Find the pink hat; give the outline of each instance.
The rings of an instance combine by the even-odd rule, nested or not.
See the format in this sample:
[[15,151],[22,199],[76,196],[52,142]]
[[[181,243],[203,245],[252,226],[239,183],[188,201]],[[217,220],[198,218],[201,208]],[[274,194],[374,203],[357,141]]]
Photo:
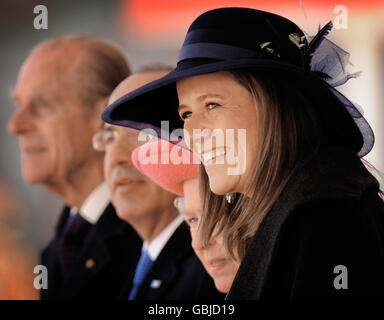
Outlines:
[[199,177],[198,176],[198,159],[191,151],[164,140],[158,140],[158,141],[147,143],[135,149],[132,153],[132,162],[138,170],[163,188],[182,197],[183,195],[183,183],[187,180]]

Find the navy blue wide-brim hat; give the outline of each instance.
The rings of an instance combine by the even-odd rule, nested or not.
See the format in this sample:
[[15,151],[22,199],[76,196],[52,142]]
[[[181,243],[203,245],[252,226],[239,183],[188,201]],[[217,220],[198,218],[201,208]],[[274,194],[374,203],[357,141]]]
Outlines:
[[[323,91],[319,96],[332,95],[348,112],[344,119],[335,116],[334,121],[343,122],[334,126],[345,132],[352,132],[349,136],[345,134],[345,140],[353,140],[356,151],[360,156],[366,155],[374,146],[374,136],[373,131],[356,106],[333,87],[344,83],[356,74],[345,74],[345,69],[348,53],[325,38],[333,26],[331,22],[321,29],[317,35],[308,43],[307,38],[301,29],[291,21],[276,14],[248,8],[220,8],[203,13],[191,24],[182,47],[176,68],[165,76],[125,95],[108,106],[103,112],[101,118],[108,123],[138,129],[151,128],[160,133],[161,121],[168,121],[170,132],[183,126],[183,122],[177,113],[178,101],[176,86],[176,81],[193,76],[225,70],[276,70],[290,75],[292,81],[311,84],[314,90]],[[330,119],[336,112],[325,109]]]

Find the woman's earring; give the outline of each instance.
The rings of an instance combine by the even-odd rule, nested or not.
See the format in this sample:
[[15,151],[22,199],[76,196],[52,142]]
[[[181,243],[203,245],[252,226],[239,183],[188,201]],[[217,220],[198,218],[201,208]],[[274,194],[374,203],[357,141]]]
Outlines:
[[236,194],[234,193],[227,193],[225,196],[225,198],[228,203],[229,204],[233,204],[235,200]]

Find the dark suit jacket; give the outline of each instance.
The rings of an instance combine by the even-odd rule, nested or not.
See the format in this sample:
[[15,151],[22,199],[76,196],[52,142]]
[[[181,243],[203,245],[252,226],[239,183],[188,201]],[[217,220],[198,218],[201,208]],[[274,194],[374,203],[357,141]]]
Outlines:
[[[139,289],[135,300],[170,300],[199,299],[224,300],[224,295],[217,291],[213,281],[207,273],[191,247],[191,238],[188,226],[183,222],[176,230],[168,241],[159,255]],[[132,286],[134,271],[130,276],[125,289],[122,294],[122,299],[127,299]],[[151,287],[152,280],[161,280],[161,285],[157,288]]]
[[[297,170],[291,178],[281,195],[263,221],[251,242],[229,293],[227,299],[323,299],[384,298],[384,205],[378,194],[378,183],[366,169],[356,155],[349,150],[331,149],[317,156],[305,166]],[[346,266],[347,272],[335,269],[339,265]],[[347,289],[336,289],[338,284],[347,284]],[[345,274],[347,282],[341,281]]]
[[109,204],[96,223],[91,228],[85,239],[82,251],[80,253],[75,267],[67,281],[63,282],[58,262],[57,248],[59,236],[62,231],[69,216],[69,208],[65,206],[56,229],[56,236],[42,253],[42,264],[46,266],[48,270],[48,290],[41,289],[41,299],[114,299],[118,298],[129,274],[131,273],[141,253],[142,241],[131,226],[117,217],[114,207]]

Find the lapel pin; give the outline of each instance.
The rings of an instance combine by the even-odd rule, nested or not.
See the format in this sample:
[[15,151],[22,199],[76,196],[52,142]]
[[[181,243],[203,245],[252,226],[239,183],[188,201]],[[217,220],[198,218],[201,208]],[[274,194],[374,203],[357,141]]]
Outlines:
[[91,258],[90,258],[86,260],[85,263],[85,268],[88,269],[93,269],[95,266],[95,260]]
[[150,285],[150,288],[157,289],[161,286],[162,281],[161,280],[153,279]]

